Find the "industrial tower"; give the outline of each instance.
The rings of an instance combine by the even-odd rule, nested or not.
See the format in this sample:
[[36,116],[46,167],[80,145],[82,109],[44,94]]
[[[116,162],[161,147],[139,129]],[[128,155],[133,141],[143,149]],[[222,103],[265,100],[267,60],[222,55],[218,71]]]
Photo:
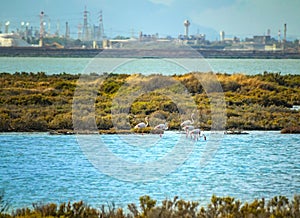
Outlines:
[[285,22],[284,27],[284,44],[286,42],[287,32],[287,24]]
[[287,25],[285,22],[284,27],[284,36],[282,48],[285,50],[286,46],[287,34]]
[[82,24],[78,24],[77,29],[78,27],[78,39],[82,39]]
[[65,38],[68,39],[70,38],[70,28],[68,22],[66,22],[66,27]]
[[97,39],[98,41],[103,40],[104,36],[104,32],[103,21],[102,11],[101,9],[99,16],[99,25],[97,35]]
[[40,16],[40,31],[39,38],[40,36],[39,45],[41,48],[43,45],[43,43],[44,31],[45,33],[44,28],[44,13],[45,12],[41,11]]
[[190,24],[189,20],[185,20],[184,22],[185,30],[185,38],[188,38],[189,28]]
[[224,42],[225,40],[225,32],[224,31],[220,31],[220,42]]
[[85,5],[84,15],[83,28],[82,35],[82,39],[83,41],[87,41],[91,38],[89,36],[88,21],[88,13],[89,13],[86,8],[86,7]]
[[8,33],[9,31],[10,20],[9,22],[8,20],[5,24],[5,33]]

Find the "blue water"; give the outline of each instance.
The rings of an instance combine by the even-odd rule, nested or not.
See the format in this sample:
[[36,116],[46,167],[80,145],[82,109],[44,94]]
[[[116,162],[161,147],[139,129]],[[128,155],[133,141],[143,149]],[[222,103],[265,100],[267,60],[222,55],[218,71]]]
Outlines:
[[[195,143],[190,139],[186,139],[184,135],[167,131],[161,139],[158,135],[102,135],[82,136],[92,138],[95,142],[101,140],[114,155],[125,162],[134,164],[138,163],[149,164],[149,171],[140,172],[129,169],[124,171],[122,165],[110,166],[110,172],[104,172],[91,163],[85,154],[78,138],[74,135],[50,135],[46,133],[0,133],[0,188],[5,190],[6,196],[10,199],[13,208],[29,206],[34,202],[60,202],[84,200],[91,205],[96,206],[113,202],[118,206],[126,208],[127,204],[133,202],[137,203],[140,196],[147,194],[160,201],[166,198],[172,198],[176,195],[188,200],[196,200],[205,205],[213,194],[221,196],[229,195],[245,201],[263,197],[268,198],[278,195],[284,195],[291,197],[295,194],[300,194],[300,135],[289,135],[281,134],[277,131],[254,131],[247,135],[223,135],[211,158],[204,163],[200,163],[202,155],[207,155],[209,149],[215,142],[215,136],[206,131],[207,141],[201,139]],[[173,170],[153,180],[142,181],[130,176],[140,173],[146,177],[155,163],[171,152],[179,139],[185,140],[186,144],[193,143],[193,148],[183,163],[176,165]],[[114,175],[114,171],[128,176],[129,180],[119,178]],[[100,154],[99,158],[105,166],[105,154]]]
[[[99,64],[106,64],[109,62],[113,62],[113,60],[109,58],[102,60],[102,62],[94,58],[48,58],[26,57],[0,57],[0,72],[14,73],[17,72],[45,72],[48,74],[57,74],[65,72],[73,74],[94,72],[94,71],[102,73],[101,67],[97,66]],[[281,72],[281,74],[300,74],[300,59],[199,59],[205,66],[199,70],[208,71],[233,74],[231,73],[242,73],[251,75],[256,74],[260,74],[265,71],[272,72]],[[179,66],[165,61],[157,60],[157,63],[153,64],[153,59],[147,60],[139,60],[130,62],[118,68],[118,65],[113,65],[107,70],[115,69],[116,72],[121,73],[141,73],[145,74],[160,73],[165,75],[169,75],[187,73]],[[91,66],[89,65],[96,65],[96,69],[90,70]]]

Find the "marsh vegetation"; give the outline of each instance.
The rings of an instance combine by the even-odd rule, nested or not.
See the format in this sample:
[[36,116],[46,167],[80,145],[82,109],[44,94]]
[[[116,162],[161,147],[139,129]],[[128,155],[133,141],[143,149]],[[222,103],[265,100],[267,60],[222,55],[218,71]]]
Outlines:
[[201,218],[228,217],[237,218],[248,218],[252,217],[269,218],[298,218],[300,215],[300,196],[296,195],[291,199],[284,196],[276,196],[268,200],[264,199],[256,199],[251,202],[242,202],[230,196],[224,197],[212,196],[210,202],[205,206],[200,206],[200,202],[181,199],[177,196],[172,199],[164,199],[161,203],[147,195],[139,197],[139,206],[133,203],[129,203],[126,208],[116,207],[114,203],[110,203],[99,207],[93,207],[82,201],[74,202],[65,202],[60,204],[52,203],[42,204],[44,203],[33,203],[31,207],[21,208],[15,209],[9,212],[9,206],[2,193],[0,199],[0,217],[4,218],[63,218],[113,218],[177,218],[182,217]]
[[[182,102],[186,102],[185,108],[193,110],[194,103],[198,112],[195,118],[198,126],[203,129],[209,130],[212,124],[210,99],[207,95],[207,90],[202,87],[201,80],[197,79],[193,73],[182,75],[164,76],[160,75],[152,76],[117,74],[109,74],[99,75],[93,73],[86,76],[85,86],[88,93],[92,87],[95,94],[92,107],[84,102],[88,100],[85,96],[81,96],[82,104],[80,110],[80,119],[85,120],[87,124],[95,122],[98,129],[106,133],[120,131],[133,128],[136,124],[148,117],[150,126],[167,121],[171,130],[179,128],[184,116],[175,98]],[[73,130],[72,107],[75,90],[82,84],[78,83],[80,75],[65,74],[49,75],[42,72],[36,73],[18,72],[14,74],[0,73],[0,131],[4,132],[13,131],[30,131]],[[262,130],[280,130],[286,127],[297,127],[300,122],[300,111],[291,110],[293,105],[300,105],[300,75],[282,75],[278,73],[265,73],[252,76],[240,74],[217,74],[217,78],[222,87],[225,98],[227,119],[226,129]],[[216,81],[210,81],[210,91],[213,95]],[[192,103],[185,101],[185,98],[192,98]],[[191,115],[186,113],[186,119]],[[215,92],[221,91],[215,88]],[[204,73],[203,76],[210,73]]]

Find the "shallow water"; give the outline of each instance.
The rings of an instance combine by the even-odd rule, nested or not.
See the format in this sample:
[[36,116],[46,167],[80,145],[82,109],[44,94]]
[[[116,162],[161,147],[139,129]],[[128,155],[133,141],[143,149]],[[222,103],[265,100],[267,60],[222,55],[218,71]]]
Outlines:
[[[0,72],[14,73],[17,72],[44,72],[48,74],[58,74],[64,72],[74,74],[95,72],[93,71],[88,71],[92,64],[99,68],[98,64],[103,65],[103,63],[107,64],[109,62],[113,63],[115,59],[107,58],[101,60],[96,58],[49,58],[27,57],[0,57]],[[199,68],[205,72],[209,71],[225,73],[242,73],[250,75],[259,74],[263,73],[264,71],[273,72],[281,72],[281,74],[300,74],[300,59],[199,59],[203,66]],[[183,70],[181,66],[177,64],[170,64],[170,62],[159,59],[133,59],[133,61],[128,62],[120,66],[112,64],[112,66],[109,70],[114,69],[114,72],[119,73],[137,73],[148,74],[159,73],[165,75],[169,75],[186,73],[189,70]],[[183,63],[189,66],[188,61],[189,59],[183,60]],[[96,67],[96,72],[101,73],[103,72],[98,72]]]
[[[221,196],[229,195],[245,201],[263,197],[268,198],[278,195],[285,195],[289,197],[300,193],[300,135],[287,135],[274,131],[254,131],[247,135],[216,135],[206,132],[207,140],[201,139],[195,142],[176,132],[167,131],[161,139],[158,135],[102,135],[82,136],[95,142],[101,142],[120,162],[111,162],[106,153],[97,153],[97,146],[95,152],[104,165],[98,166],[92,164],[81,140],[74,135],[50,135],[46,133],[0,133],[0,187],[11,201],[13,208],[29,206],[34,202],[61,202],[83,200],[94,206],[115,202],[117,206],[126,207],[128,203],[133,202],[137,203],[140,196],[147,194],[160,201],[166,198],[172,198],[176,195],[188,200],[198,200],[205,205],[213,194]],[[182,146],[181,142],[193,149],[181,150],[189,152],[182,163],[176,163],[177,157],[181,158],[183,153],[174,152],[176,146]],[[153,167],[169,155],[176,158],[168,160],[162,168],[157,169],[157,178],[154,178]],[[137,168],[124,168],[129,162],[134,166],[143,166],[144,172]],[[106,163],[111,163],[108,173],[104,168]],[[207,157],[211,155],[205,162],[200,162],[203,156]],[[122,165],[115,165],[115,163],[125,163]],[[147,178],[144,182],[142,178]]]

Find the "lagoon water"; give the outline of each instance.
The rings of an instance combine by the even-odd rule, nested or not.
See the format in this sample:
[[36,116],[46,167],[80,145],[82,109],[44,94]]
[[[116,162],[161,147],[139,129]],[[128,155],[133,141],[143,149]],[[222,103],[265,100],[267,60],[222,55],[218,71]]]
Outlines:
[[[111,153],[118,158],[119,165],[109,164],[106,153],[99,153],[95,160],[105,163],[99,168],[91,162],[75,135],[50,135],[46,133],[0,133],[0,189],[3,189],[13,208],[22,207],[30,207],[33,202],[62,202],[83,200],[94,206],[115,202],[117,206],[126,208],[127,204],[133,202],[137,203],[140,196],[147,194],[160,201],[166,198],[172,198],[176,195],[187,200],[196,200],[205,206],[213,194],[221,196],[230,195],[244,201],[251,201],[255,198],[268,198],[278,195],[285,195],[290,198],[295,194],[300,194],[300,135],[284,135],[276,131],[254,131],[247,135],[223,135],[217,147],[212,148],[216,139],[214,135],[207,132],[207,142],[202,139],[194,144],[184,161],[177,163],[170,161],[182,156],[181,152],[172,152],[182,134],[167,131],[161,139],[158,135],[92,135],[92,141],[102,141]],[[98,60],[83,58],[18,58],[0,57],[0,72],[14,73],[19,72],[44,72],[48,74],[56,74],[64,72],[75,74],[85,72],[89,73],[93,66],[99,64]],[[237,73],[241,72],[250,75],[263,73],[264,71],[277,72],[284,74],[300,74],[300,60],[278,59],[208,59],[203,60],[207,68],[215,72]],[[134,60],[118,65],[109,59],[105,59],[112,62],[110,67],[117,73],[141,73],[145,74],[158,73],[168,75],[185,73],[186,69],[175,62],[167,62],[163,60]],[[159,168],[157,164],[168,155],[174,157]],[[161,177],[154,179],[148,174],[156,170]],[[139,168],[131,167],[130,163],[134,166],[144,166],[144,171]],[[204,157],[209,157],[204,163],[199,161]],[[189,145],[192,140],[183,138]],[[140,178],[148,178],[144,182]]]
[[[83,200],[96,207],[113,202],[118,206],[126,208],[128,203],[137,203],[140,196],[147,194],[160,201],[166,198],[172,198],[176,195],[187,200],[195,200],[206,206],[212,195],[224,196],[229,195],[244,201],[251,201],[257,198],[270,198],[280,194],[289,197],[300,193],[300,135],[286,135],[276,131],[253,131],[246,135],[223,135],[218,145],[211,156],[204,162],[199,163],[203,155],[207,156],[211,143],[217,139],[212,133],[206,131],[207,141],[201,139],[193,144],[193,148],[182,164],[177,165],[169,172],[159,178],[144,181],[132,179],[130,175],[138,173],[129,168],[124,170],[121,165],[117,166],[110,166],[111,173],[105,173],[97,168],[89,161],[75,135],[50,135],[46,133],[0,133],[0,187],[5,190],[6,195],[11,201],[13,208],[29,206],[34,202],[62,202]],[[174,148],[180,137],[188,143],[192,143],[192,139],[186,139],[184,135],[176,132],[167,131],[161,139],[158,135],[88,135],[95,141],[102,140],[107,148],[117,157],[127,163],[145,163],[150,171],[154,163],[170,153]],[[127,181],[114,176],[115,171],[131,178]],[[107,158],[105,154],[99,154],[99,159],[105,163]],[[140,176],[147,176],[149,172],[145,171]]]
[[[66,73],[76,74],[85,72],[90,73],[87,69],[89,69],[91,65],[95,65],[99,64],[96,58],[92,59],[88,58],[49,58],[27,57],[0,57],[0,72],[14,73],[17,72],[44,72],[48,74],[57,74],[65,72]],[[264,71],[273,72],[281,72],[281,74],[300,74],[300,59],[198,59],[205,65],[206,65],[204,70],[216,72],[233,74],[234,73],[242,73],[250,75],[263,73]],[[187,73],[175,64],[169,64],[169,62],[163,61],[157,61],[155,64],[155,68],[153,68],[153,64],[154,60],[140,60],[134,59],[137,61],[133,61],[129,64],[125,64],[121,67],[116,67],[115,71],[118,73],[141,73],[145,74],[160,73],[164,75],[169,75]],[[112,61],[110,58],[106,58],[105,63]],[[104,62],[103,60],[100,64]]]

